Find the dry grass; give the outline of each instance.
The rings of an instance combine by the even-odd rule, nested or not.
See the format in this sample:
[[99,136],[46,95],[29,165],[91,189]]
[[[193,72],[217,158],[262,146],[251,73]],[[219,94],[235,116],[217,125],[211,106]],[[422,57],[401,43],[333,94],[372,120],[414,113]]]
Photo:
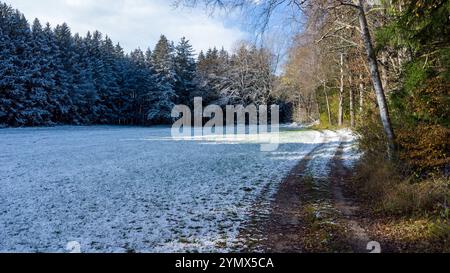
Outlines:
[[416,183],[412,183],[408,180],[402,181],[398,184],[393,186],[392,190],[388,190],[385,194],[382,200],[382,207],[384,211],[394,214],[402,214],[402,215],[430,213],[437,213],[441,207],[445,205],[449,194],[448,189],[448,179],[447,181],[443,178],[438,179],[434,178],[432,178]]
[[369,232],[382,244],[384,252],[407,253],[446,253],[450,252],[450,242],[449,223],[439,222],[429,218],[423,217],[411,219],[403,218],[392,218],[376,219],[369,228]]
[[358,192],[364,199],[369,200],[377,210],[392,215],[406,215],[430,213],[433,214],[439,212],[437,211],[448,205],[448,199],[450,195],[450,179],[442,176],[431,176],[426,179],[419,180],[413,176],[405,177],[397,171],[397,166],[382,158],[370,157],[365,157],[359,164],[356,169],[356,173],[352,182],[352,188]]
[[357,167],[351,187],[357,194],[366,207],[375,215],[372,225],[372,232],[392,246],[392,251],[397,252],[450,252],[450,222],[449,213],[450,191],[450,178],[442,176],[431,176],[425,179],[418,179],[412,176],[406,177],[399,172],[397,166],[381,158],[372,155],[364,158]]

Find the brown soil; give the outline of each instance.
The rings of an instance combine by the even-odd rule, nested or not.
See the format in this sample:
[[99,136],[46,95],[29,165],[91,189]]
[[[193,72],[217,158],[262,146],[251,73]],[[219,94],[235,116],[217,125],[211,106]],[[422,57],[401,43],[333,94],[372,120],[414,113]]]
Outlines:
[[255,214],[249,224],[241,233],[240,238],[246,238],[248,243],[245,251],[257,251],[273,253],[334,252],[347,252],[368,253],[367,246],[370,240],[365,230],[359,223],[366,221],[358,216],[358,206],[351,200],[345,197],[343,187],[346,181],[351,178],[351,173],[342,163],[343,148],[342,144],[337,151],[335,157],[330,163],[331,172],[328,178],[314,178],[307,175],[307,166],[322,146],[317,147],[304,158],[289,174],[281,184],[270,206],[270,213],[265,216],[258,215],[260,204],[256,205],[254,210]]

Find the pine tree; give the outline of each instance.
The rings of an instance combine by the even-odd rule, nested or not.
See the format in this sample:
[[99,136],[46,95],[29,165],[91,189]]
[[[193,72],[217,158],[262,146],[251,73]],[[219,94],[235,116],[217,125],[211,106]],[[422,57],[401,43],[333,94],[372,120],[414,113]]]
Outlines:
[[32,68],[31,79],[28,92],[29,100],[32,102],[29,106],[29,110],[30,115],[29,120],[30,125],[36,126],[37,125],[46,125],[51,123],[51,114],[47,107],[48,103],[47,95],[51,90],[55,89],[54,73],[53,72],[48,61],[50,57],[51,52],[48,41],[41,24],[38,19],[35,19],[32,28],[32,40],[31,65]]
[[153,54],[150,48],[148,48],[145,53],[145,62],[146,64],[149,69],[154,69],[153,64]]
[[160,39],[156,45],[152,55],[152,61],[153,67],[158,75],[161,84],[167,86],[168,89],[172,89],[172,93],[175,83],[176,79],[176,75],[174,61],[174,47],[172,42],[168,41],[164,35],[161,35]]
[[56,96],[53,101],[56,105],[54,107],[54,116],[58,123],[73,123],[74,120],[75,110],[73,106],[72,99],[76,94],[75,93],[73,76],[74,72],[74,63],[77,58],[75,50],[73,38],[70,29],[66,23],[63,23],[55,28],[54,32],[56,47],[55,68]]
[[104,84],[106,88],[104,96],[104,103],[107,110],[107,114],[104,118],[104,123],[113,123],[118,117],[117,113],[118,109],[116,102],[120,92],[117,80],[118,75],[116,74],[115,65],[114,46],[112,41],[107,35],[101,46],[101,58],[104,68],[104,77],[103,75]]
[[200,93],[195,93],[197,97],[201,96],[206,103],[217,103],[222,104],[219,100],[222,84],[224,80],[226,71],[223,70],[224,65],[219,58],[219,51],[215,48],[207,50],[206,55],[201,54],[199,57],[197,67],[197,72],[198,82],[200,86]]
[[[231,58],[225,50],[209,49],[206,54],[200,51],[197,64],[194,58],[194,51],[188,40],[183,37],[176,47],[163,34],[152,52],[149,48],[144,54],[140,49],[134,51],[129,55],[125,55],[119,44],[114,45],[110,38],[96,31],[83,37],[78,34],[72,35],[68,24],[57,25],[54,31],[48,23],[43,28],[39,20],[35,20],[31,28],[24,15],[5,4],[0,4],[0,126],[29,126],[63,124],[158,124],[172,122],[171,111],[175,103],[191,105],[193,96],[202,96],[207,103],[217,103],[261,101],[270,88],[265,79],[270,73],[269,64],[263,52],[253,49],[243,48]],[[243,84],[239,84],[240,79],[244,79]]]
[[115,105],[117,106],[117,118],[116,123],[121,125],[128,124],[128,121],[131,120],[131,112],[126,110],[130,108],[131,101],[130,94],[126,92],[126,85],[128,72],[130,68],[130,62],[125,56],[123,49],[120,44],[116,44],[113,51],[114,59],[114,72],[116,76],[116,81],[118,88],[118,95],[116,99]]
[[94,82],[93,73],[93,66],[89,55],[88,46],[85,39],[75,34],[74,40],[78,58],[74,64],[73,77],[75,91],[72,100],[75,110],[73,121],[76,124],[93,124],[99,114],[95,112],[95,104],[99,99]]
[[11,125],[14,116],[13,112],[15,107],[13,99],[15,95],[14,86],[15,75],[16,69],[14,65],[15,58],[13,44],[10,37],[11,30],[9,26],[10,26],[13,14],[12,8],[5,4],[0,4],[0,57],[1,55],[0,64],[0,127]]
[[171,119],[171,111],[174,105],[174,101],[176,100],[175,85],[177,80],[174,62],[174,48],[173,43],[168,41],[166,37],[163,34],[156,45],[152,55],[152,61],[153,68],[156,74],[157,83],[158,87],[153,90],[152,99],[152,109],[148,114],[148,119],[152,122],[169,122]]
[[63,94],[62,90],[67,90],[67,88],[63,88],[68,84],[65,82],[66,74],[64,71],[63,65],[60,58],[60,50],[57,44],[55,35],[49,23],[47,23],[43,30],[43,35],[48,51],[46,55],[46,61],[50,71],[54,87],[47,91],[47,101],[46,110],[51,113],[52,123],[53,124],[61,123],[62,112],[66,111],[66,109],[61,108],[60,103],[63,99]]
[[153,70],[148,67],[144,53],[139,48],[131,53],[129,57],[130,63],[126,78],[125,87],[126,93],[130,94],[128,109],[132,109],[132,114],[131,119],[133,124],[146,124],[161,123],[166,121],[167,117],[170,113],[163,106],[167,103],[167,99],[161,96],[165,94],[157,81],[157,77]]
[[6,121],[9,125],[16,126],[30,125],[34,116],[31,108],[33,103],[30,99],[29,92],[31,89],[32,75],[31,56],[32,44],[31,31],[28,23],[23,15],[18,11],[14,11],[7,6],[2,6],[2,33],[8,37],[5,41],[8,41],[7,50],[5,62],[6,69],[2,69],[4,73],[1,85],[3,90],[3,98],[7,115]]
[[200,77],[206,78],[207,75],[205,73],[207,69],[205,59],[206,61],[206,57],[203,51],[204,50],[201,50],[198,56],[197,61],[197,76],[202,76]]
[[190,105],[193,99],[193,95],[196,90],[197,86],[196,79],[196,63],[194,57],[194,51],[188,40],[183,37],[180,42],[176,48],[175,62],[175,66],[176,80],[174,89],[177,96],[176,104],[186,104]]

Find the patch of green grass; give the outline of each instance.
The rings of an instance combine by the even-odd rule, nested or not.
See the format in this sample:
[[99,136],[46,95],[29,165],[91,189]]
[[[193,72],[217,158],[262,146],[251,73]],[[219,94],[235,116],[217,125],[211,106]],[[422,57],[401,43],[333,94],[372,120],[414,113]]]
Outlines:
[[189,244],[192,242],[190,240],[185,237],[180,237],[179,239],[179,243],[185,244]]

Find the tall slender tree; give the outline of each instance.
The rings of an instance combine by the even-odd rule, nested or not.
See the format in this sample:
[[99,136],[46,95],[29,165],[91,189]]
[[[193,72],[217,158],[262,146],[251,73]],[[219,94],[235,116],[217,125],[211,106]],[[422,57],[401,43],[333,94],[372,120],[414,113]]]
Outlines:
[[184,36],[180,41],[175,50],[176,50],[174,60],[175,66],[176,80],[174,88],[175,92],[177,96],[176,103],[192,102],[194,93],[197,85],[196,80],[196,64],[194,56],[194,50],[187,39]]

